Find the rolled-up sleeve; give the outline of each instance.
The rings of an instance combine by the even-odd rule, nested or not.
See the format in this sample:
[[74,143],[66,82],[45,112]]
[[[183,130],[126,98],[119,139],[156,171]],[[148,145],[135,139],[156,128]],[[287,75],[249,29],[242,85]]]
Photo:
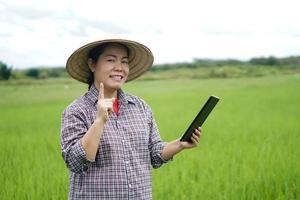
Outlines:
[[172,158],[171,158],[168,160],[164,160],[161,155],[163,150],[167,143],[162,141],[158,130],[156,122],[153,116],[153,114],[150,108],[151,107],[147,107],[147,111],[149,122],[150,133],[149,146],[150,153],[151,159],[151,164],[153,168],[159,168],[161,165],[170,161],[174,159]]
[[61,144],[62,156],[67,166],[72,172],[77,173],[81,173],[87,170],[93,161],[86,160],[86,154],[83,148],[80,140],[87,131],[88,129],[84,121],[84,115],[77,111],[75,112],[73,108],[69,107],[62,113],[61,132]]

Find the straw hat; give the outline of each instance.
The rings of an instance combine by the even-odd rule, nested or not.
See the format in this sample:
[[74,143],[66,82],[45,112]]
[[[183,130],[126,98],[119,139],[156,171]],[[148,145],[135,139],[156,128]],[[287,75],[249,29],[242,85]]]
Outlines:
[[91,50],[96,47],[102,44],[110,42],[124,44],[129,50],[129,73],[128,77],[126,81],[132,80],[140,76],[150,68],[153,63],[154,58],[152,53],[149,48],[144,45],[134,41],[123,39],[105,39],[89,43],[81,47],[74,52],[72,54],[67,60],[66,69],[70,76],[77,80],[87,84],[87,80],[90,75],[90,70],[88,66],[88,55]]

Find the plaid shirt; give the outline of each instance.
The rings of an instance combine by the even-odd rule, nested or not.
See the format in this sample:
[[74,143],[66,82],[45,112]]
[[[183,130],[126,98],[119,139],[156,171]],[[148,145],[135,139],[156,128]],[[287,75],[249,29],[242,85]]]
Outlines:
[[121,90],[118,91],[119,111],[119,117],[115,113],[111,113],[104,127],[95,161],[92,162],[86,159],[85,152],[81,144],[80,140],[94,122],[97,110],[96,106],[98,98],[98,91],[93,84],[89,91],[84,95],[76,100],[66,108],[62,115],[61,140],[62,155],[65,162],[70,171],[70,177],[69,199],[152,199],[151,174],[151,167],[158,168],[165,162],[160,155],[165,145],[161,140],[151,109],[144,101],[137,97],[125,93]]

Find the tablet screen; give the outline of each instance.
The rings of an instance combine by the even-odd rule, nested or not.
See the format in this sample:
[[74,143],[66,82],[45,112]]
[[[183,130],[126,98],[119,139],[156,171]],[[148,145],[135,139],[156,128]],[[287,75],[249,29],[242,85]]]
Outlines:
[[180,141],[191,141],[190,138],[195,129],[199,127],[200,126],[202,126],[206,119],[213,109],[218,102],[219,101],[219,97],[214,96],[210,96],[195,118],[188,128],[184,134],[181,138]]

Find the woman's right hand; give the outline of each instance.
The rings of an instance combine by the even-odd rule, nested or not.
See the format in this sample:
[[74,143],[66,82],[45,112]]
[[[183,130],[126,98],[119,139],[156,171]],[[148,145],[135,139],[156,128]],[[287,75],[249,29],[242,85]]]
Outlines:
[[97,114],[96,119],[98,119],[102,121],[102,122],[106,122],[108,118],[109,114],[109,113],[113,111],[113,103],[115,99],[113,98],[109,99],[105,99],[104,96],[104,86],[102,82],[100,84],[99,91],[99,95],[97,105]]

